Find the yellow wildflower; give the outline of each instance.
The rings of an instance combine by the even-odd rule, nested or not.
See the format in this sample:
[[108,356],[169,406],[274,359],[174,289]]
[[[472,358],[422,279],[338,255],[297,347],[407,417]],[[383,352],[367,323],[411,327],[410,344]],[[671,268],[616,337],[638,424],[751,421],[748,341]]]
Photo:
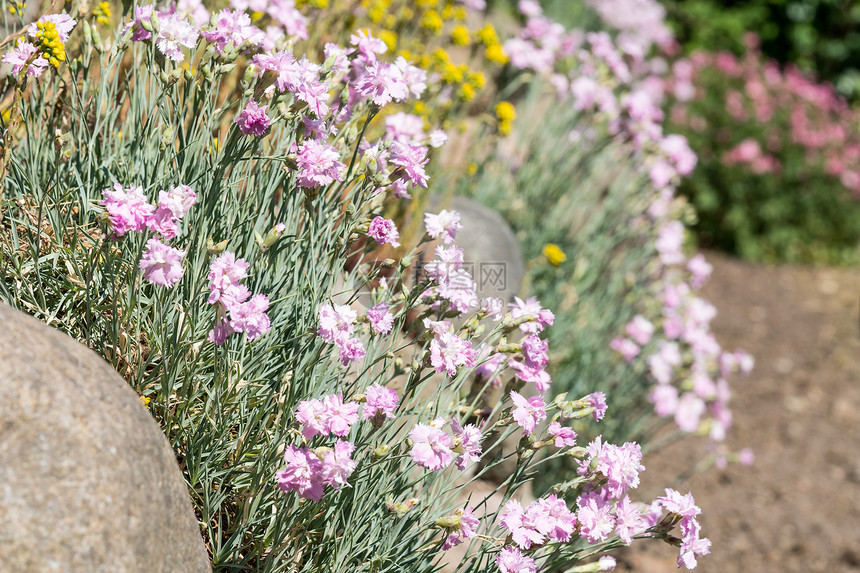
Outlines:
[[483,73],[479,71],[477,72],[469,71],[469,77],[468,81],[476,90],[480,90],[484,87],[486,83],[486,79]]
[[66,60],[65,46],[60,39],[54,23],[49,21],[40,21],[36,23],[37,29],[36,37],[37,41],[37,45],[41,52],[43,58],[56,68],[59,66],[59,63]]
[[429,30],[435,34],[441,32],[444,22],[436,10],[428,10],[424,15],[421,21],[421,26],[424,28]]
[[485,54],[488,60],[501,65],[506,64],[509,60],[508,56],[505,53],[501,45],[497,44],[487,48]]
[[140,400],[144,407],[148,407],[150,403],[151,399],[147,396],[139,396]]
[[500,44],[499,43],[499,39],[497,34],[493,26],[488,23],[476,33],[479,40],[483,44],[488,47]]
[[516,111],[513,105],[506,101],[502,101],[495,106],[495,111],[497,118],[501,121],[512,121],[516,119]]
[[549,243],[543,247],[542,252],[550,264],[557,267],[567,260],[567,256],[557,244]]
[[451,34],[452,42],[456,45],[464,46],[469,45],[470,41],[470,35],[467,27],[463,25],[458,25],[452,29]]
[[406,6],[404,6],[401,11],[401,15],[403,20],[407,21],[411,21],[414,17],[414,12],[410,7]]
[[420,8],[434,8],[438,6],[440,0],[416,0],[415,4]]
[[465,21],[467,14],[465,7],[461,6],[455,6],[453,12],[452,19],[458,21]]
[[463,83],[458,90],[458,94],[462,100],[466,102],[470,101],[474,98],[476,94],[475,89],[472,85],[468,83]]
[[472,162],[470,163],[469,163],[466,170],[467,174],[471,176],[476,174],[478,169],[478,167],[476,163]]
[[396,47],[397,41],[397,34],[390,30],[381,30],[378,34],[378,38],[384,42],[390,51],[394,51]]
[[97,22],[106,25],[110,25],[111,21],[112,14],[109,1],[102,1],[104,2],[99,2],[93,11],[93,16],[95,16]]

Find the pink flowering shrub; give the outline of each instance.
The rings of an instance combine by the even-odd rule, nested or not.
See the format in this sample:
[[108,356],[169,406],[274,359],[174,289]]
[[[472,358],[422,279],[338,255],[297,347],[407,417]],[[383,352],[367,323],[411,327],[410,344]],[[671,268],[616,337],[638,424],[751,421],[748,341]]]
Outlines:
[[696,206],[699,220],[695,229],[701,241],[754,260],[844,263],[857,260],[857,244],[860,239],[860,140],[857,115],[829,84],[819,83],[790,66],[784,69],[760,54],[755,36],[748,36],[746,53],[740,59],[729,53],[696,53],[688,60],[680,60],[674,65],[684,76],[668,83],[671,128],[685,135],[701,158],[701,165],[681,189]]
[[[672,490],[650,503],[634,501],[644,460],[635,437],[616,438],[628,422],[605,378],[585,375],[574,390],[555,360],[568,350],[553,335],[566,326],[586,337],[591,324],[569,319],[565,308],[575,297],[481,298],[457,234],[464,224],[453,210],[427,214],[421,237],[407,237],[403,205],[438,181],[437,150],[449,139],[437,119],[462,111],[488,79],[434,51],[432,60],[391,48],[392,36],[375,29],[340,30],[340,25],[377,17],[368,5],[344,15],[334,3],[238,0],[212,14],[197,0],[136,6],[115,31],[82,9],[43,18],[23,44],[8,46],[7,61],[17,68],[11,124],[4,130],[2,248],[3,298],[52,321],[108,359],[138,393],[177,454],[215,571],[433,571],[461,545],[461,572],[612,569],[611,557],[584,563],[583,556],[648,537],[679,547],[679,564],[691,568],[709,549],[693,498]],[[650,309],[613,335],[628,337],[641,359],[670,338],[711,353],[710,308],[679,287],[674,271],[686,265],[696,289],[709,271],[705,262],[686,256],[672,189],[696,162],[681,138],[661,135],[659,114],[644,87],[627,82],[647,77],[645,59],[602,33],[585,38],[543,17],[538,3],[524,1],[524,27],[504,42],[491,27],[455,36],[495,63],[509,62],[517,70],[549,71],[574,57],[582,66],[554,77],[575,112],[607,114],[599,128],[636,148],[610,171],[635,157],[635,173],[657,187],[652,206],[625,199],[640,209],[624,230],[654,226],[655,275],[677,290],[676,314],[659,324]],[[390,6],[399,14],[418,8],[422,39],[442,35],[446,21],[466,22],[468,11],[487,7],[481,0],[457,0],[440,13],[408,2]],[[496,512],[462,485],[507,467],[497,484],[506,501]],[[419,274],[409,267],[417,245],[438,242]],[[703,406],[679,395],[680,424],[690,425]],[[533,503],[520,501],[537,473],[550,479]],[[574,139],[567,129],[548,143],[568,155]],[[502,105],[504,125],[491,125],[493,142],[510,126],[514,114]],[[397,258],[378,260],[372,255],[381,243],[397,249]],[[543,173],[573,181],[561,160]],[[670,347],[659,375],[679,365]],[[568,461],[568,474],[546,471],[562,459]],[[322,46],[318,22],[331,22]],[[600,84],[608,69],[615,73],[611,85]]]

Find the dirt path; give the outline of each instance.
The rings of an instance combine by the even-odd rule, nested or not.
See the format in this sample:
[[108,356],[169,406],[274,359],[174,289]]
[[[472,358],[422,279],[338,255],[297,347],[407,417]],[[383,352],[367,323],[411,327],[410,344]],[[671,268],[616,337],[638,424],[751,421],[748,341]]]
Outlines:
[[[692,490],[702,510],[703,533],[713,541],[713,551],[696,569],[702,573],[748,572],[860,572],[860,307],[860,270],[815,269],[783,266],[763,267],[741,262],[716,253],[705,253],[715,270],[704,294],[720,311],[712,326],[725,349],[743,348],[756,356],[756,368],[748,379],[734,380],[732,406],[735,422],[727,443],[734,451],[749,445],[757,457],[752,468],[732,465],[723,470],[713,468],[678,487],[684,492]],[[648,493],[695,462],[705,443],[688,439],[646,459],[641,493]],[[675,570],[673,549],[661,543],[639,543],[645,547],[621,555],[620,569],[647,573]]]

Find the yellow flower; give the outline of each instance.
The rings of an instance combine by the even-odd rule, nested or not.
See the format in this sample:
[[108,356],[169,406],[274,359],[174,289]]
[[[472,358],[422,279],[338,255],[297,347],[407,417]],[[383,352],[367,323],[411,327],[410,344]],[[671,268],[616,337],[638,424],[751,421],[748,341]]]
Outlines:
[[396,47],[397,41],[397,34],[390,30],[381,30],[378,34],[378,38],[384,42],[390,51],[394,51]]
[[467,174],[471,176],[476,174],[478,169],[478,167],[476,163],[472,162],[470,163],[469,163],[466,170]]
[[488,60],[495,63],[502,65],[506,64],[509,60],[508,56],[505,53],[501,45],[495,44],[487,48],[485,54]]
[[110,25],[111,21],[112,14],[109,2],[103,1],[104,2],[99,2],[92,12],[95,17],[97,22],[106,25]]
[[500,122],[511,122],[516,119],[516,111],[513,105],[506,101],[502,101],[495,106],[495,111],[496,115]]
[[386,27],[389,28],[394,28],[397,24],[397,18],[392,14],[388,14],[390,15],[387,15],[384,22]]
[[453,20],[460,21],[465,21],[467,14],[466,9],[462,6],[456,6],[453,10]]
[[436,63],[442,66],[450,65],[450,57],[445,49],[439,48],[434,51],[432,55]]
[[476,33],[479,40],[483,44],[488,47],[500,44],[499,43],[499,39],[497,34],[493,26],[488,23]]
[[148,407],[150,403],[151,399],[147,396],[139,396],[140,400],[144,407]]
[[43,58],[47,60],[53,66],[57,68],[60,62],[65,61],[66,57],[65,47],[63,43],[60,39],[54,23],[49,21],[41,21],[36,23],[37,29],[36,37],[38,46]]
[[295,5],[299,8],[303,8],[306,7],[322,9],[327,9],[329,5],[329,0],[297,0]]
[[470,35],[467,27],[463,25],[458,25],[452,29],[451,34],[452,42],[456,45],[464,46],[469,45],[470,41]]
[[549,243],[543,247],[542,253],[546,258],[550,264],[557,267],[567,260],[567,256],[557,244]]
[[411,51],[407,50],[401,50],[398,54],[398,56],[403,57],[407,62],[411,62],[413,59],[413,55]]
[[470,101],[474,98],[476,93],[474,87],[468,83],[464,83],[459,87],[458,93],[461,99],[466,102]]
[[415,4],[420,8],[434,8],[438,6],[439,0],[416,0]]
[[406,6],[402,8],[401,15],[403,20],[407,21],[411,21],[414,17],[414,12],[410,7]]
[[444,23],[442,19],[435,10],[429,10],[424,15],[421,21],[421,26],[424,28],[429,30],[435,34],[438,34],[442,29]]
[[484,87],[486,83],[486,79],[483,73],[479,71],[477,72],[470,71],[468,81],[476,90],[480,90]]
[[260,20],[266,15],[262,12],[256,11],[253,11],[250,16],[252,21],[255,22]]
[[498,130],[500,134],[505,136],[510,134],[512,130],[512,122],[508,120],[501,120],[498,125]]

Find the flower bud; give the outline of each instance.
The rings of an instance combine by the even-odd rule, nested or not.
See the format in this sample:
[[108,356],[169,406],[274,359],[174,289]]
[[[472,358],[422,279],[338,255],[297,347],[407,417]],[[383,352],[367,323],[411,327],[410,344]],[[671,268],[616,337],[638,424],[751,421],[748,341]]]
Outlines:
[[219,254],[223,252],[226,248],[228,240],[224,240],[218,243],[214,243],[211,237],[207,239],[207,251],[211,254]]
[[278,223],[269,231],[263,240],[262,245],[265,250],[270,247],[279,240],[285,231],[285,225],[282,223]]
[[146,28],[145,20],[141,21],[142,26],[148,31],[157,34],[160,29],[160,20],[156,10],[153,10],[150,17],[149,22],[152,28]]
[[378,447],[373,451],[371,455],[374,460],[378,460],[383,458],[389,454],[390,450],[390,446],[385,444]]

